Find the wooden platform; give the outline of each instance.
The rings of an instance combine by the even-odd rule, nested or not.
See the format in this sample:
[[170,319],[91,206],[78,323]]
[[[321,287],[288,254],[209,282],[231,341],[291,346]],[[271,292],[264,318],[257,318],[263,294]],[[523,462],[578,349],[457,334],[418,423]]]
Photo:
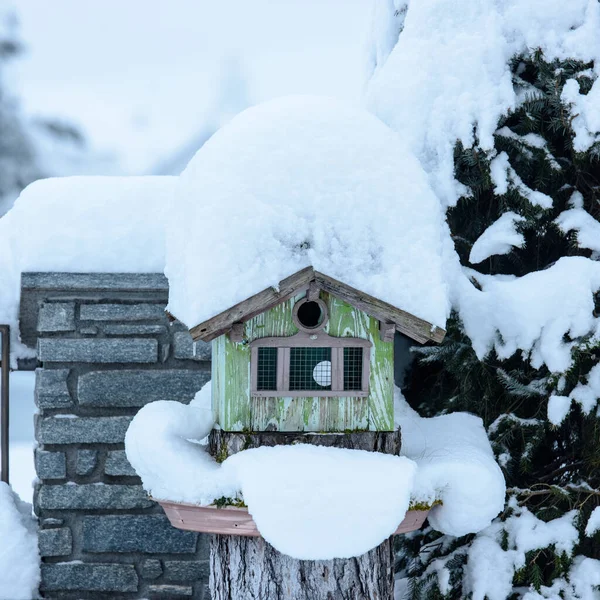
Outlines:
[[[218,508],[214,505],[208,506],[201,506],[190,504],[157,500],[164,510],[172,525],[180,529],[208,533],[247,536],[261,536],[253,519],[246,508],[228,507]],[[403,534],[419,529],[427,518],[429,511],[415,511],[407,511],[405,518],[400,524],[394,534]]]

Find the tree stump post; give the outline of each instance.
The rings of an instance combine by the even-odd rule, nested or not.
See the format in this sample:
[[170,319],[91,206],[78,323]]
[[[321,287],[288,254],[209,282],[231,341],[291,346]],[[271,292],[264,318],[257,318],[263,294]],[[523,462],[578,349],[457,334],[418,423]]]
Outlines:
[[[297,560],[280,553],[260,537],[213,535],[211,539],[210,560],[210,587],[212,600],[392,600],[394,595],[394,563],[393,538],[389,538],[376,548],[358,557],[320,561]],[[298,443],[381,452],[388,454],[399,454],[401,438],[400,431],[388,432],[356,432],[345,434],[325,434],[270,432],[242,433],[213,430],[210,437],[210,453],[221,460],[242,450],[263,446],[287,445]]]

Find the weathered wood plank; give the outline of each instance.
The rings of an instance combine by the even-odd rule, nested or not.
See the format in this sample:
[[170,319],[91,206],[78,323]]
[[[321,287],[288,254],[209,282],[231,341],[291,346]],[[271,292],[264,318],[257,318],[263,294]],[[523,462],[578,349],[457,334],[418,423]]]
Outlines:
[[228,336],[224,335],[213,340],[212,371],[213,384],[212,393],[212,403],[218,423],[232,430],[242,430],[250,427],[251,412],[249,388],[250,384],[250,348],[244,344],[231,342]]
[[[177,528],[189,531],[194,531],[208,533],[257,537],[261,535],[254,521],[247,508],[228,506],[219,508],[213,505],[209,506],[201,506],[184,503],[178,503],[162,500],[157,500],[164,510],[172,525]],[[419,529],[423,524],[430,510],[421,511],[411,510],[406,513],[405,517],[396,530],[395,534],[407,533]]]

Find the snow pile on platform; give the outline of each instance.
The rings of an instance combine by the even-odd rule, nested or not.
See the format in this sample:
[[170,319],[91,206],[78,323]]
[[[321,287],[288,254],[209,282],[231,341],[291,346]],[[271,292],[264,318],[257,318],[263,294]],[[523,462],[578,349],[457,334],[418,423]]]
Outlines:
[[453,413],[431,418],[422,418],[406,403],[399,389],[395,387],[395,421],[402,431],[402,454],[416,462],[417,468],[412,496],[421,502],[432,503],[439,499],[443,503],[434,507],[429,516],[429,523],[438,531],[454,536],[460,536],[482,530],[503,510],[506,488],[503,474],[496,462],[482,421],[479,417],[466,413]]
[[402,139],[369,112],[344,106],[326,98],[299,96],[274,100],[244,111],[219,131],[200,149],[180,178],[176,204],[167,237],[167,274],[170,284],[169,311],[191,327],[271,286],[276,287],[282,279],[308,266],[443,327],[448,313],[448,301],[442,272],[441,241],[443,220],[439,203],[428,184],[425,173]]
[[410,502],[432,504],[440,499],[444,504],[433,507],[429,523],[439,531],[458,536],[483,530],[503,508],[505,489],[503,476],[493,457],[481,420],[469,414],[455,414],[429,419],[420,418],[397,397],[398,418],[403,424],[403,456],[300,444],[252,449],[230,456],[219,466],[197,440],[206,436],[212,425],[212,415],[205,403],[208,393],[206,386],[189,407],[176,402],[154,402],[143,407],[135,417],[126,435],[126,450],[129,461],[141,477],[145,489],[155,498],[206,505],[221,497],[243,498],[261,533],[275,548],[296,558],[317,560],[360,555],[381,543],[394,532],[404,518]]
[[16,329],[19,297],[20,274],[27,271],[78,272],[163,272],[165,263],[164,223],[170,209],[176,177],[69,177],[40,180],[30,185],[23,191],[13,207],[0,221],[0,323],[8,323]]
[[6,483],[0,483],[0,598],[8,600],[30,600],[38,596],[37,590],[40,579],[40,556],[39,558],[36,524],[32,517],[31,506],[21,501]]
[[[457,139],[470,148],[476,137],[483,150],[494,149],[493,137],[499,118],[518,105],[520,100],[513,86],[509,63],[513,56],[538,48],[543,51],[547,60],[572,58],[595,63],[596,74],[600,74],[600,6],[597,0],[571,0],[567,2],[549,2],[545,0],[486,0],[457,2],[453,0],[426,0],[416,2],[396,1],[375,3],[373,42],[370,58],[373,73],[367,95],[369,107],[404,138],[430,176],[435,190],[447,205],[453,205],[465,189],[454,179],[453,149]],[[562,96],[574,105],[575,148],[579,151],[589,148],[600,135],[600,113],[597,108],[600,95],[600,79],[596,79],[588,95],[582,95],[577,80],[568,81]]]
[[139,411],[131,423],[126,434],[125,443],[128,460],[141,478],[145,489],[155,498],[210,505],[218,497],[235,497],[238,490],[234,482],[228,479],[221,468],[207,452],[203,440],[210,432],[215,422],[210,405],[210,381],[196,395],[195,399],[188,405],[170,401],[156,401],[148,404]]
[[407,458],[372,452],[299,444],[291,446],[265,447],[247,450],[234,455],[224,461],[223,467],[238,482],[244,500],[262,536],[278,550],[295,558],[311,560],[359,556],[377,546],[394,533],[409,508],[410,496],[416,465]]

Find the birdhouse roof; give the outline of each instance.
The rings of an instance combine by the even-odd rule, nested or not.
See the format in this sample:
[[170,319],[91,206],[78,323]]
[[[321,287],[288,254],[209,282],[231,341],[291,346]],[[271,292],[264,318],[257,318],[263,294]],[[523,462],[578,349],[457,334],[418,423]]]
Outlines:
[[311,285],[330,293],[385,323],[393,324],[396,330],[421,343],[430,341],[441,342],[446,332],[441,328],[354,288],[315,270],[311,267],[307,267],[282,280],[276,288],[269,287],[207,320],[191,328],[190,332],[195,340],[199,339],[209,341],[229,331],[234,323],[243,322],[283,302],[298,293],[308,289]]
[[278,99],[246,110],[217,132],[197,153],[179,179],[167,230],[167,274],[170,290],[168,311],[186,324],[198,338],[209,339],[224,332],[233,323],[263,311],[316,281],[319,286],[377,317],[393,322],[397,328],[420,341],[439,338],[449,312],[442,248],[444,221],[441,207],[418,160],[394,131],[364,109],[347,107],[327,98],[301,96]]

